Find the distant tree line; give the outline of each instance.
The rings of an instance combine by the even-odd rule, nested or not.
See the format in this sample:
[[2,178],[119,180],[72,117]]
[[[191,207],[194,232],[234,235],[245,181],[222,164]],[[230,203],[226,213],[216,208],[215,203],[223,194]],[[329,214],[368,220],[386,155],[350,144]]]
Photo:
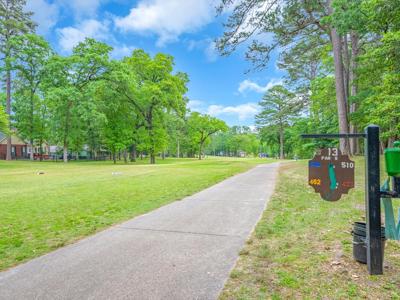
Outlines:
[[258,133],[247,126],[232,126],[228,130],[224,132],[220,132],[212,136],[211,140],[207,148],[206,153],[210,155],[221,156],[229,156],[233,157],[248,156],[257,156],[262,153],[273,153],[274,148],[273,150],[266,145],[261,145]]

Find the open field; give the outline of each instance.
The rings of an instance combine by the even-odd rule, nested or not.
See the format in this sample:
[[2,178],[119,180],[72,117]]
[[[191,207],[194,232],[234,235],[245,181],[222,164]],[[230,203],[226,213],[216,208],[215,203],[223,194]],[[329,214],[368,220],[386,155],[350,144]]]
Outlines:
[[357,160],[356,175],[356,188],[337,202],[331,203],[321,200],[307,184],[307,161],[287,163],[281,166],[280,175],[275,193],[254,232],[247,242],[222,294],[220,299],[292,299],[296,298],[309,299],[400,299],[400,242],[386,241],[384,276],[369,276],[365,265],[355,262],[352,257],[352,240],[351,231],[353,222],[365,219],[364,202],[364,166],[362,160]]
[[[77,240],[111,225],[150,211],[156,208],[199,191],[232,175],[246,170],[257,164],[266,162],[266,160],[252,159],[209,158],[202,161],[191,159],[175,159],[159,160],[157,165],[149,165],[143,162],[128,165],[120,164],[114,165],[110,162],[72,162],[67,164],[51,162],[34,162],[18,161],[10,162],[0,161],[0,270],[2,270]],[[38,171],[43,171],[44,175],[38,175]]]

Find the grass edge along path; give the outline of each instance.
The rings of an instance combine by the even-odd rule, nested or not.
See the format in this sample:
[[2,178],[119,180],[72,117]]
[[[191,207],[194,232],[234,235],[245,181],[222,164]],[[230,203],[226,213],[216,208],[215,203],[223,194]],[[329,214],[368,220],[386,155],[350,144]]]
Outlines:
[[[202,161],[188,159],[176,160],[167,160],[158,165],[125,165],[121,164],[115,165],[108,162],[85,162],[66,164],[61,163],[17,162],[0,162],[0,271],[4,270],[100,231],[112,225],[120,223],[200,191],[229,177],[248,170],[258,164],[269,162],[265,160],[253,159],[210,158]],[[42,171],[44,175],[38,175],[38,170]]]
[[400,243],[396,241],[386,241],[384,276],[369,276],[365,265],[355,262],[352,257],[352,240],[351,231],[353,221],[365,220],[364,199],[363,161],[358,160],[356,170],[356,188],[337,202],[331,203],[320,199],[307,184],[307,161],[282,164],[274,194],[253,233],[240,253],[240,256],[221,294],[220,299],[356,299],[400,299]]

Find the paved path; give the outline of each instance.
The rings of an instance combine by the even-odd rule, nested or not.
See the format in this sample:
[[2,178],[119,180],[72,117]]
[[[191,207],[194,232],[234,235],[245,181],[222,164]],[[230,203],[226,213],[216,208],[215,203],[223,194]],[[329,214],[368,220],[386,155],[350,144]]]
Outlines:
[[274,188],[278,163],[265,165],[260,165],[245,173],[237,175],[194,195],[170,204],[94,235],[7,271],[0,273],[0,299],[173,299],[217,299],[245,241],[259,219]]

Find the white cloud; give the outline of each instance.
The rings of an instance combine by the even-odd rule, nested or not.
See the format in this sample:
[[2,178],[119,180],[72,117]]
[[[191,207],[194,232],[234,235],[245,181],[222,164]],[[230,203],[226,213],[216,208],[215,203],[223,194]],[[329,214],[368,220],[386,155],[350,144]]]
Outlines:
[[253,122],[255,116],[260,110],[258,103],[251,102],[234,106],[215,105],[215,104],[211,105],[207,105],[207,103],[203,101],[197,100],[190,100],[187,105],[190,110],[198,112],[203,114],[207,114],[212,116],[224,118],[225,117],[232,117],[240,121],[252,120]]
[[248,103],[242,104],[235,106],[212,105],[208,106],[207,112],[208,114],[213,116],[230,115],[236,116],[240,121],[251,119],[253,119],[255,115],[259,112],[259,107],[257,103],[250,102]]
[[204,102],[199,100],[191,100],[187,103],[187,107],[192,111],[194,111],[198,112],[203,113],[207,110],[206,106]]
[[68,52],[72,50],[74,46],[75,46],[86,38],[93,38],[99,40],[106,40],[110,38],[109,33],[108,26],[108,22],[102,23],[94,19],[90,19],[82,22],[76,27],[65,27],[57,30],[59,37],[59,44],[61,48],[64,52]]
[[122,45],[114,46],[112,51],[111,54],[112,57],[117,59],[125,57],[131,55],[134,49],[136,49],[136,47],[132,46],[128,46],[124,44]]
[[192,51],[196,49],[199,49],[204,48],[204,40],[189,40],[188,43],[187,49],[190,51]]
[[57,23],[59,15],[59,7],[57,3],[48,3],[44,0],[31,0],[27,1],[26,8],[27,11],[32,11],[34,14],[32,18],[38,25],[38,33],[43,34],[47,34],[53,26]]
[[182,33],[193,32],[199,29],[211,21],[215,13],[215,0],[167,0],[140,0],[136,6],[131,9],[130,14],[122,18],[118,17],[115,20],[116,27],[126,31],[131,31],[143,34],[154,34],[158,36],[158,41],[157,43],[160,47],[166,43],[176,41]]
[[218,53],[216,47],[216,45],[214,41],[211,41],[207,47],[205,48],[204,52],[208,61],[210,62],[214,62],[216,61],[218,57]]
[[274,86],[277,85],[282,84],[283,81],[280,79],[273,79],[268,82],[265,86],[261,86],[255,82],[247,79],[243,81],[239,84],[238,92],[243,93],[248,90],[253,91],[259,93],[264,93]]
[[208,62],[215,62],[218,58],[218,50],[217,52],[215,41],[209,38],[205,39],[197,40],[189,40],[187,43],[187,48],[189,51],[198,50],[202,50]]
[[82,19],[84,17],[95,17],[100,6],[102,2],[106,2],[106,0],[59,0],[62,4],[64,6],[72,10],[74,14],[74,17],[78,19]]

